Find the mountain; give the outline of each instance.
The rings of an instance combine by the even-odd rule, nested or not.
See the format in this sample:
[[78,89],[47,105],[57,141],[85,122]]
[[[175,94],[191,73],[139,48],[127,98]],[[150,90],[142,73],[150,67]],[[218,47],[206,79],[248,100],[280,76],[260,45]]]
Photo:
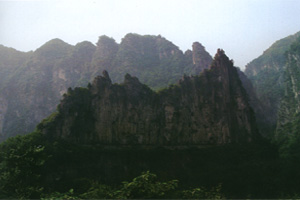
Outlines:
[[287,60],[285,67],[284,78],[284,96],[281,101],[280,107],[278,113],[277,129],[276,130],[275,140],[281,145],[281,149],[283,154],[291,154],[299,157],[299,152],[295,149],[299,149],[300,129],[300,67],[300,35],[297,40],[291,45],[290,49],[286,52]]
[[233,143],[241,143],[250,142],[259,138],[254,113],[248,102],[248,97],[243,87],[237,70],[222,49],[218,51],[208,71],[204,70],[199,76],[184,76],[178,83],[156,93],[145,85],[139,82],[137,78],[127,74],[123,83],[119,84],[113,84],[107,72],[103,71],[103,76],[98,76],[88,88],[80,88],[70,89],[58,106],[58,110],[37,126],[39,130],[50,137],[63,139],[73,142],[83,144],[130,145],[214,145]]
[[[163,51],[156,42],[160,39],[166,45],[173,46],[160,36],[141,36],[134,34],[128,34],[119,45],[110,37],[101,36],[96,46],[86,41],[73,46],[58,39],[51,40],[36,51],[25,53],[0,46],[0,56],[4,56],[0,71],[0,75],[7,73],[0,81],[1,85],[0,113],[2,128],[7,128],[7,122],[11,122],[10,127],[22,131],[29,130],[34,121],[49,112],[48,117],[39,123],[35,131],[29,134],[9,138],[0,144],[0,199],[124,199],[128,198],[193,199],[218,199],[223,198],[236,199],[299,198],[300,162],[300,117],[299,112],[300,70],[300,37],[292,42],[285,52],[284,62],[276,61],[283,68],[276,72],[281,82],[282,94],[278,95],[278,112],[276,135],[272,143],[262,138],[257,130],[268,130],[268,125],[274,123],[275,116],[269,114],[275,101],[263,101],[266,97],[256,95],[258,85],[251,85],[253,80],[266,83],[254,76],[259,74],[263,77],[273,67],[271,61],[269,66],[259,72],[250,74],[250,79],[242,72],[233,66],[233,61],[226,56],[224,51],[219,49],[210,65],[206,65],[210,57],[200,43],[194,43],[192,51],[176,52],[177,47]],[[148,68],[157,69],[155,76],[167,76],[160,85],[172,83],[172,77],[180,76],[176,72],[183,73],[180,80],[164,89],[156,82],[152,84],[142,72],[149,73],[153,71]],[[62,98],[55,111],[55,102]],[[175,76],[167,75],[165,70],[169,70]],[[134,74],[130,75],[121,69],[124,68]],[[161,67],[166,62],[174,66]],[[124,81],[120,82],[122,72],[125,77]],[[264,85],[266,91],[274,89]],[[106,65],[109,71],[103,70]],[[146,79],[140,79],[137,75]]]
[[193,45],[193,49],[189,50],[184,53],[175,45],[161,36],[153,36],[147,35],[143,36],[136,34],[127,34],[122,40],[120,44],[116,43],[113,39],[106,36],[100,36],[96,46],[87,41],[79,43],[74,46],[70,45],[59,39],[54,39],[48,42],[33,52],[26,53],[2,46],[0,46],[0,132],[2,140],[15,135],[28,133],[34,130],[35,126],[43,119],[49,115],[54,111],[62,96],[69,88],[80,87],[84,87],[104,70],[108,71],[113,82],[121,82],[125,74],[129,73],[139,78],[140,81],[154,89],[166,87],[170,84],[175,83],[185,74],[189,75],[193,74],[197,74],[204,69],[208,68],[212,60],[211,56],[207,53],[202,45],[196,41]]
[[[68,89],[55,112],[41,122],[35,131],[30,134],[10,138],[0,144],[0,196],[7,198],[27,198],[56,197],[62,193],[61,197],[66,198],[65,191],[75,191],[77,198],[83,194],[86,199],[118,198],[119,187],[115,187],[119,182],[130,179],[142,183],[137,185],[148,185],[148,178],[144,175],[134,178],[143,171],[153,171],[164,180],[175,179],[183,183],[177,188],[177,184],[172,187],[172,197],[161,193],[160,198],[203,198],[220,192],[222,187],[219,183],[223,184],[228,198],[263,197],[274,197],[274,191],[261,186],[270,184],[271,177],[267,172],[279,169],[277,162],[272,162],[278,151],[262,140],[256,125],[254,113],[250,105],[248,96],[239,77],[240,73],[223,51],[219,49],[210,67],[198,75],[184,76],[179,82],[159,91],[155,91],[139,81],[137,77],[126,74],[123,83],[113,83],[107,71],[103,71],[102,76],[97,76],[87,88],[79,87]],[[98,185],[113,195],[102,195]],[[157,189],[166,188],[167,184],[158,184]],[[276,182],[276,188],[285,183],[280,180]],[[129,196],[128,197],[150,198],[155,196]],[[203,193],[207,196],[193,195],[196,191]],[[188,191],[191,186],[202,188]],[[126,194],[129,187],[124,185]],[[127,184],[132,187],[133,183]]]
[[257,96],[261,103],[265,112],[271,127],[269,132],[273,132],[275,129],[277,121],[277,112],[280,104],[280,100],[284,94],[284,79],[283,77],[286,60],[285,52],[289,50],[291,44],[296,41],[297,37],[300,36],[300,32],[282,39],[277,41],[260,56],[252,61],[246,66],[245,73],[252,83]]
[[[11,100],[7,98],[10,93],[4,90],[5,86],[9,85],[10,79],[15,76],[17,76],[17,74],[21,69],[22,63],[27,62],[27,61],[33,53],[31,52],[26,53],[18,51],[12,48],[8,48],[2,45],[0,45],[0,97],[0,141],[4,139],[4,134],[3,136],[2,131],[6,125],[4,121],[7,119],[8,104],[10,104]],[[11,92],[13,96],[15,91],[11,91]]]
[[141,82],[155,89],[159,89],[174,83],[181,78],[183,74],[191,75],[192,74],[199,74],[204,69],[208,68],[212,61],[211,57],[200,43],[196,42],[192,44],[192,52],[190,49],[184,53],[175,45],[161,36],[153,36],[147,35],[143,36],[136,34],[127,34],[118,45],[113,39],[106,36],[101,36],[97,44],[97,48],[92,63],[92,76],[93,78],[100,74],[103,70],[107,70],[110,74],[111,78],[113,82],[121,82],[125,74],[128,73],[139,78]]
[[274,129],[273,120],[273,116],[268,115],[269,113],[265,111],[265,106],[257,96],[256,90],[255,89],[250,79],[238,68],[237,67],[238,74],[243,86],[245,89],[247,93],[250,105],[252,107],[256,117],[256,121],[259,131],[262,136],[266,138],[270,138],[272,136]]

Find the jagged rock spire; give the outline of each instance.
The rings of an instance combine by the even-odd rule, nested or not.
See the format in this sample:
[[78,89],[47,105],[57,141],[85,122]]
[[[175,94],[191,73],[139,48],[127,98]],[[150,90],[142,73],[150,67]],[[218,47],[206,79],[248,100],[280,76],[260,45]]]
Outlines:
[[105,69],[102,73],[103,77],[106,79],[110,80],[110,78],[108,73]]
[[202,44],[198,42],[194,42],[192,46],[192,53],[193,65],[195,66],[195,70],[196,74],[198,74],[205,69],[207,69],[210,65],[212,61],[212,59],[208,52],[207,52]]
[[93,94],[100,93],[107,87],[108,87],[112,85],[112,82],[107,71],[105,69],[102,73],[102,76],[97,76],[94,80],[92,84],[91,90]]
[[[101,144],[152,145],[197,145],[237,143],[250,142],[257,138],[257,131],[254,114],[248,102],[246,94],[242,86],[236,70],[223,50],[219,49],[217,53],[211,70],[205,70],[201,75],[192,77],[184,76],[178,86],[172,86],[167,89],[156,93],[148,87],[140,82],[136,77],[126,74],[123,84],[112,84],[107,71],[103,71],[103,75],[96,77],[90,90],[81,97],[84,100],[87,111],[82,111],[81,115],[73,115],[65,119],[57,119],[63,126],[55,129],[59,132],[54,134],[60,137],[67,135],[69,140],[80,141],[87,143],[97,142]],[[68,119],[78,118],[79,119],[87,119],[86,113],[93,117],[90,121],[86,120],[87,127],[78,132],[77,120],[68,121]],[[73,101],[64,103],[62,110],[66,112],[61,116],[68,116],[69,110],[79,109],[77,107],[69,108]],[[72,129],[73,133],[67,132]]]

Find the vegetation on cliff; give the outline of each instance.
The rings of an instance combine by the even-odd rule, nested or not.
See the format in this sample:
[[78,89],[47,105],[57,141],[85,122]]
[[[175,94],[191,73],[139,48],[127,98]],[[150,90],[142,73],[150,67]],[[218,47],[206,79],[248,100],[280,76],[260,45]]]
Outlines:
[[277,128],[276,132],[275,139],[281,146],[281,151],[282,155],[287,156],[285,155],[296,157],[294,158],[300,159],[300,147],[299,143],[300,135],[300,114],[299,116],[300,108],[300,53],[300,36],[291,46],[288,52],[286,52],[287,60],[284,76],[284,81],[285,87],[284,96],[281,101],[280,108],[278,114],[278,119]]
[[4,139],[17,134],[23,134],[31,132],[39,122],[50,114],[55,111],[56,106],[64,93],[66,93],[68,88],[80,87],[84,87],[104,70],[109,71],[111,78],[113,82],[119,82],[123,81],[123,77],[128,73],[139,78],[141,82],[154,89],[162,88],[175,83],[185,74],[197,74],[210,65],[212,59],[201,44],[193,45],[193,50],[185,54],[175,45],[171,42],[160,36],[155,36],[147,35],[143,36],[136,34],[127,34],[122,40],[120,44],[116,43],[113,39],[106,36],[100,36],[96,46],[89,42],[81,42],[74,46],[68,44],[59,39],[54,39],[48,42],[33,52],[23,53],[0,45],[0,90],[0,111],[2,114],[0,118],[0,141],[2,136]]
[[222,50],[218,50],[210,69],[205,71],[198,76],[184,76],[177,84],[158,92],[154,92],[144,84],[140,83],[138,79],[127,74],[123,84],[113,84],[107,72],[103,71],[103,76],[97,77],[88,89],[80,88],[70,89],[58,107],[58,113],[51,122],[47,119],[38,125],[38,129],[50,137],[61,138],[87,144],[96,143],[100,144],[155,145],[205,145],[250,142],[259,138],[258,130],[256,126],[254,113],[248,102],[248,97],[243,87],[236,69]]
[[268,137],[272,138],[276,127],[277,119],[277,114],[281,99],[284,95],[284,80],[283,75],[285,70],[286,58],[285,52],[289,50],[292,43],[300,36],[300,32],[282,39],[276,42],[259,57],[250,62],[246,67],[245,73],[252,83],[256,92],[257,96],[261,103],[264,108],[266,114],[269,118],[269,125],[273,128],[270,128],[269,132]]
[[[223,50],[219,50],[213,60],[200,43],[194,43],[192,51],[188,50],[184,54],[173,44],[160,36],[142,36],[135,34],[127,34],[119,45],[108,36],[101,36],[96,46],[88,42],[83,42],[73,46],[56,39],[50,41],[34,52],[23,53],[0,45],[0,70],[6,77],[0,80],[1,85],[0,106],[0,130],[24,132],[32,129],[34,122],[55,109],[55,103],[63,93],[63,97],[55,112],[40,122],[33,133],[23,136],[12,137],[0,144],[0,198],[84,199],[185,198],[208,198],[212,199],[229,198],[299,198],[300,161],[300,38],[298,33],[277,42],[247,66],[246,72],[250,80],[240,71],[236,69]],[[266,137],[274,128],[277,121],[276,133],[271,143],[260,137],[256,124]],[[92,77],[97,75],[108,66],[110,73],[103,71],[103,76],[97,76],[92,83],[88,84]],[[159,91],[152,90],[175,82],[180,77],[179,82]],[[123,83],[115,83],[125,76]],[[74,86],[88,85],[87,88]],[[20,108],[21,104],[28,105]]]

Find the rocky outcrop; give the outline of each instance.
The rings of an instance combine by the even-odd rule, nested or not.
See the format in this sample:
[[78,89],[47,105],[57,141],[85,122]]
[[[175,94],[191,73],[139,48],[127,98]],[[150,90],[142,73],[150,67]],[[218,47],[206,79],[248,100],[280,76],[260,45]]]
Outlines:
[[[141,82],[155,89],[166,87],[170,84],[176,83],[183,74],[193,74],[197,71],[197,73],[203,68],[200,63],[194,66],[192,56],[186,57],[179,48],[169,41],[160,36],[143,36],[136,34],[127,34],[122,40],[120,44],[116,43],[115,40],[106,36],[100,36],[96,46],[88,41],[79,43],[74,46],[66,43],[59,39],[54,39],[48,42],[33,52],[24,53],[0,45],[0,95],[7,103],[6,112],[1,115],[0,122],[1,126],[0,133],[5,138],[16,135],[28,133],[34,130],[36,124],[53,112],[62,96],[67,91],[69,87],[73,88],[79,86],[84,87],[104,70],[109,71],[112,82],[121,82],[125,74],[129,73],[133,76],[138,77]],[[212,61],[209,56],[207,62]],[[199,51],[197,55],[201,57]],[[194,70],[198,67],[200,70]],[[208,54],[206,51],[206,58]]]
[[210,65],[212,61],[212,59],[208,52],[206,51],[204,46],[198,42],[194,42],[192,46],[193,51],[192,52],[193,59],[194,71],[195,74],[199,74],[201,72],[205,69],[209,68]]
[[300,36],[291,46],[289,50],[286,54],[287,56],[287,61],[285,67],[284,78],[285,82],[284,95],[280,102],[280,106],[278,112],[278,118],[275,139],[279,144],[288,144],[286,149],[291,148],[291,146],[297,145],[300,137],[299,132],[300,134],[300,73]]
[[270,123],[268,126],[274,127],[270,129],[275,130],[277,120],[278,110],[280,103],[281,99],[284,95],[284,79],[283,75],[285,70],[286,59],[285,52],[289,49],[291,44],[300,36],[300,32],[282,39],[277,41],[260,56],[252,61],[246,66],[245,73],[251,81],[256,92],[258,98],[262,104],[264,108],[266,115],[270,117]]
[[1,134],[3,130],[3,126],[4,120],[7,110],[7,103],[5,99],[0,97],[0,136],[0,140],[4,138],[1,138],[2,136],[2,134]]
[[59,138],[82,144],[133,145],[218,145],[232,143],[250,142],[259,138],[255,121],[255,116],[248,102],[248,98],[239,78],[237,70],[222,50],[218,50],[210,69],[205,71],[198,76],[184,76],[179,83],[159,92],[155,92],[145,85],[139,82],[137,78],[127,74],[122,84],[113,84],[106,70],[102,76],[98,76],[88,88],[80,88],[70,89],[58,107],[58,111],[38,125],[38,129],[50,137]]
[[[197,64],[193,64],[193,57],[191,56],[186,57],[180,49],[171,42],[160,36],[155,36],[147,35],[143,36],[136,34],[128,33],[122,40],[120,44],[117,44],[113,39],[106,36],[101,36],[97,44],[97,47],[92,64],[93,68],[98,70],[93,70],[93,77],[100,75],[103,70],[109,71],[112,82],[121,82],[125,74],[128,73],[139,78],[140,81],[154,89],[160,89],[176,82],[184,74],[197,74],[208,66],[203,66],[203,64],[209,63],[210,64],[212,60],[211,56],[206,52],[204,48],[200,49],[193,50],[194,54],[201,58],[201,62],[197,60]],[[202,53],[206,55],[201,56]]]
[[244,73],[237,68],[238,74],[243,86],[245,89],[247,93],[249,100],[249,102],[254,111],[256,117],[256,121],[260,134],[266,138],[272,138],[274,133],[274,116],[270,116],[269,113],[273,112],[267,109],[271,109],[270,108],[265,106],[257,96],[256,92],[252,84],[252,83]]

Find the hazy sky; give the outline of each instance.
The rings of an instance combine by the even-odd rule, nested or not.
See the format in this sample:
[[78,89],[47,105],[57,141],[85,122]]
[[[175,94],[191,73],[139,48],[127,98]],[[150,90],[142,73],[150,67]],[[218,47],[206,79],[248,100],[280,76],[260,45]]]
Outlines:
[[142,34],[161,35],[172,42],[184,51],[191,48],[193,42],[198,41],[204,45],[209,53],[213,56],[218,48],[223,48],[228,56],[235,61],[235,65],[242,67],[258,56],[273,43],[277,40],[300,31],[300,0],[110,0],[52,1],[0,1],[0,44],[23,51],[34,50],[53,38],[59,38],[72,45],[86,40],[96,43],[100,35],[112,36],[118,43],[128,32]]

